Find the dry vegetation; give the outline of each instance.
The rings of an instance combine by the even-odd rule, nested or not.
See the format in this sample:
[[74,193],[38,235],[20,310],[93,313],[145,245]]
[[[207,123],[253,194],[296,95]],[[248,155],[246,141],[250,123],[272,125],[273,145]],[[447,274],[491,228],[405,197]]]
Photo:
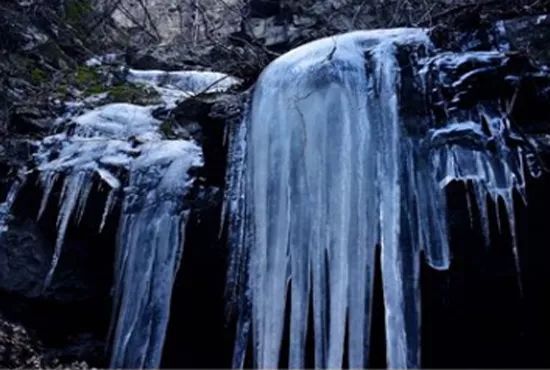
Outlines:
[[[142,50],[148,46],[170,45],[179,58],[199,65],[228,71],[243,76],[254,75],[271,60],[279,54],[297,45],[319,37],[357,29],[385,28],[402,26],[450,28],[455,29],[473,27],[496,20],[550,12],[550,0],[232,0],[97,0],[101,12],[90,26],[94,33],[109,37],[114,35],[119,44],[137,45]],[[277,43],[269,42],[270,32],[286,35],[286,39]],[[85,0],[66,0],[71,1],[89,1]]]

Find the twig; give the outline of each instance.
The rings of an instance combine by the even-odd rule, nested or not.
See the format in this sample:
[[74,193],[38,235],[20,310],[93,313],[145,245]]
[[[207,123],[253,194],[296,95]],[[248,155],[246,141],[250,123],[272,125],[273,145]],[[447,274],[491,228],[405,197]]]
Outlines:
[[158,40],[161,40],[162,38],[158,29],[154,21],[153,20],[151,15],[147,7],[144,3],[143,0],[138,0],[138,1],[142,8],[146,17],[148,20],[152,28],[156,34],[158,38]]
[[424,20],[429,17],[429,26],[432,26],[433,24],[433,18],[431,15],[433,11],[438,4],[437,3],[433,3],[435,4],[432,4],[422,17],[416,22],[413,25],[417,26],[423,24]]
[[106,19],[110,18],[120,5],[122,1],[123,0],[117,0],[112,7],[105,11],[98,21],[97,21],[89,28],[87,28],[86,33],[87,36],[91,36],[89,35],[98,27],[105,22]]
[[450,15],[456,13],[463,11],[470,8],[481,7],[489,5],[497,4],[501,2],[501,0],[489,0],[487,1],[483,1],[472,3],[459,5],[455,7],[446,10],[434,15],[430,18],[433,20],[431,21],[440,19]]
[[148,30],[146,24],[142,24],[132,15],[130,11],[125,8],[121,2],[120,6],[120,10],[122,13],[124,15],[133,23],[154,40],[159,40],[158,37]]
[[198,93],[191,96],[192,98],[197,97],[205,93],[206,93],[213,87],[224,80],[230,77],[231,76],[227,75],[215,81],[204,89]]
[[367,2],[367,0],[364,0],[359,6],[352,19],[352,21],[351,23],[352,29],[355,28],[356,22],[358,17],[362,11]]

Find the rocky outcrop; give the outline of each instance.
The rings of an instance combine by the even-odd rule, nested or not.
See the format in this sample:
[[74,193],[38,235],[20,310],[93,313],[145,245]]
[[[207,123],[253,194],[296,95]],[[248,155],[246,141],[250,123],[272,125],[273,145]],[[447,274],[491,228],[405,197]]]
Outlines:
[[224,0],[223,2],[211,0],[202,1],[192,0],[124,0],[116,2],[105,0],[94,0],[95,6],[112,19],[118,27],[128,32],[130,37],[141,42],[153,41],[159,43],[166,44],[175,42],[188,43],[197,45],[203,42],[215,32],[219,35],[226,35],[237,30],[240,25],[240,17],[234,14],[240,14],[245,5],[244,0]]
[[503,21],[501,26],[508,37],[510,48],[524,52],[528,55],[535,61],[541,65],[550,65],[550,51],[548,47],[550,43],[550,15],[543,15],[527,17]]
[[[128,0],[118,1],[96,0],[104,15],[100,18],[109,19],[104,24],[111,24],[109,33],[129,51],[129,62],[141,68],[161,67],[165,69],[202,68],[217,70],[254,81],[264,67],[277,56],[303,43],[327,36],[359,29],[369,29],[408,26],[435,28],[437,32],[448,38],[458,30],[466,33],[456,41],[461,45],[468,44],[474,48],[481,36],[480,28],[486,30],[498,20],[550,13],[550,5],[545,1],[523,0],[489,1],[485,2],[438,0],[412,4],[396,0],[380,2],[367,2],[360,0],[293,1],[281,0],[249,0],[200,1],[192,0],[165,3],[154,0]],[[479,34],[469,41],[473,33]]]
[[25,325],[13,319],[9,319],[4,315],[0,313],[0,366],[4,368],[16,368],[37,369],[54,368],[89,369],[88,364],[82,360],[88,357],[90,353],[94,353],[101,355],[102,349],[102,344],[84,335],[78,338],[73,338],[71,342],[57,348],[53,347],[46,347],[37,335],[33,332],[28,330]]

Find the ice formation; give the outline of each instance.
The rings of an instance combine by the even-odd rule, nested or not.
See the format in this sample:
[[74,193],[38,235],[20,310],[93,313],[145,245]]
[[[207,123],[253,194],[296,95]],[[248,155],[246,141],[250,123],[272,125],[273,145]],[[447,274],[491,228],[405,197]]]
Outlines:
[[159,143],[148,143],[143,149],[141,155],[131,164],[129,185],[125,192],[116,261],[114,294],[115,300],[116,329],[114,335],[111,368],[129,367],[134,368],[157,368],[160,364],[164,339],[169,316],[171,294],[184,243],[184,231],[181,227],[186,224],[189,212],[185,207],[185,197],[192,181],[186,175],[191,166],[201,166],[201,151],[195,144],[184,141],[166,141]]
[[[237,311],[237,332],[233,367],[243,367],[248,345],[251,340],[253,365],[260,368],[278,368],[282,351],[288,352],[289,368],[304,368],[307,333],[314,338],[314,358],[316,368],[341,368],[346,354],[349,368],[365,368],[368,364],[371,312],[376,248],[380,246],[385,312],[387,360],[389,368],[416,368],[420,366],[420,300],[419,273],[422,254],[435,269],[448,269],[450,262],[445,188],[452,180],[470,183],[488,237],[487,197],[504,200],[511,227],[514,231],[513,191],[525,192],[522,150],[509,148],[506,138],[512,130],[504,114],[488,109],[476,108],[463,117],[454,116],[445,122],[431,122],[430,117],[411,134],[401,113],[402,66],[398,59],[398,51],[405,46],[419,83],[424,83],[429,69],[441,69],[445,61],[432,57],[434,50],[425,31],[416,29],[356,32],[313,42],[290,52],[273,62],[260,77],[243,124],[233,128],[230,146],[230,164],[227,177],[226,205],[231,252],[228,280],[229,306]],[[288,339],[283,338],[287,311],[290,319]],[[473,54],[466,58],[485,60],[492,55]],[[445,55],[450,60],[460,64],[460,55]],[[309,317],[313,317],[313,327],[308,327]]]
[[[166,326],[168,322],[171,292],[183,246],[183,236],[188,213],[184,200],[194,180],[187,175],[190,168],[203,165],[201,149],[193,142],[181,140],[173,141],[162,139],[159,127],[161,123],[151,115],[154,108],[127,104],[111,104],[103,106],[72,119],[70,130],[45,138],[36,156],[44,193],[39,215],[43,215],[57,178],[63,180],[57,224],[58,230],[52,263],[44,284],[46,289],[51,282],[61,255],[66,232],[71,220],[79,223],[84,214],[88,198],[97,179],[110,189],[99,225],[101,231],[118,198],[123,198],[122,212],[117,243],[117,258],[115,276],[111,366],[116,367],[159,367]],[[125,188],[122,181],[125,175],[129,177],[129,183]]]
[[238,84],[240,80],[226,74],[215,72],[181,71],[170,72],[158,70],[151,70],[145,71],[141,70],[129,69],[127,75],[128,81],[151,86],[160,93],[166,105],[170,107],[174,106],[176,101],[191,96],[201,93],[223,92]]
[[[88,198],[94,184],[94,176],[98,176],[114,193],[121,188],[119,177],[130,165],[135,157],[140,155],[141,149],[135,144],[141,142],[161,142],[161,136],[157,129],[161,123],[152,117],[153,107],[144,107],[128,104],[111,104],[93,110],[73,119],[71,133],[65,132],[48,137],[44,139],[36,156],[40,181],[44,191],[39,213],[40,218],[44,213],[57,179],[62,179],[62,188],[57,223],[58,232],[52,262],[44,284],[45,289],[49,286],[60,258],[66,231],[73,216],[77,222],[82,219]],[[111,204],[106,204],[106,218]]]
[[10,215],[11,210],[17,198],[19,192],[24,184],[26,178],[25,171],[21,170],[19,175],[17,179],[13,182],[8,192],[4,201],[0,205],[0,235],[8,230],[8,219]]
[[[80,223],[85,213],[89,197],[97,186],[107,187],[108,192],[101,220],[97,220],[99,231],[103,229],[116,204],[121,201],[122,207],[118,234],[113,299],[113,318],[111,326],[112,351],[111,366],[117,368],[155,368],[160,366],[164,338],[169,315],[171,293],[184,244],[185,227],[189,214],[188,196],[194,180],[188,173],[190,169],[203,165],[201,149],[193,141],[163,139],[160,127],[162,122],[153,117],[156,108],[172,109],[178,101],[191,95],[227,89],[238,81],[228,76],[209,72],[172,72],[131,70],[128,75],[128,82],[146,84],[159,91],[165,103],[153,106],[144,106],[122,103],[104,105],[83,113],[83,103],[68,104],[68,113],[57,121],[55,129],[57,133],[43,139],[35,156],[39,181],[44,191],[39,211],[40,218],[50,206],[57,183],[61,181],[57,221],[57,237],[49,271],[44,282],[44,290],[50,285],[61,257],[67,231],[71,223]],[[17,182],[5,202],[0,205],[0,227],[5,228],[5,220],[19,187]]]

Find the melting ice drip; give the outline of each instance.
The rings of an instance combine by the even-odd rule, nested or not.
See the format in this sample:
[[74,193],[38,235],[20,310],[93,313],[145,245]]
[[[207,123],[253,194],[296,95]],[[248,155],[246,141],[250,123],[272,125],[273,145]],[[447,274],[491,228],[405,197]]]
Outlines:
[[[114,308],[111,334],[113,338],[111,367],[150,368],[159,367],[169,313],[171,293],[184,244],[184,232],[189,212],[185,202],[194,179],[188,176],[189,169],[202,165],[202,151],[194,142],[182,140],[163,140],[160,128],[161,122],[153,117],[153,111],[160,107],[173,108],[177,100],[202,92],[226,89],[237,81],[225,75],[223,82],[219,74],[191,72],[130,71],[128,76],[129,81],[149,84],[160,92],[164,102],[162,106],[141,106],[129,104],[108,104],[73,118],[63,132],[44,139],[36,156],[40,182],[44,190],[39,216],[43,216],[57,180],[62,180],[57,226],[57,239],[50,269],[45,280],[45,289],[50,285],[60,258],[66,233],[71,221],[78,223],[82,220],[96,178],[110,189],[102,219],[98,224],[101,231],[118,200],[122,197],[122,213],[117,244],[117,257],[115,269]],[[123,187],[124,178],[129,178],[127,187]]]
[[[503,137],[510,127],[500,116],[489,119],[489,130],[483,130],[480,120],[457,121],[415,136],[407,135],[400,112],[401,71],[396,52],[401,45],[420,46],[429,53],[433,49],[425,31],[416,28],[352,33],[314,42],[290,52],[275,61],[264,71],[257,85],[244,123],[233,130],[226,202],[232,256],[227,289],[239,314],[233,367],[243,367],[248,342],[252,340],[254,366],[275,369],[280,363],[286,312],[290,312],[288,356],[290,368],[303,368],[307,333],[313,332],[315,366],[319,368],[340,368],[347,352],[349,368],[362,368],[368,365],[371,311],[376,247],[380,245],[385,311],[388,367],[403,368],[420,366],[420,312],[419,275],[422,251],[430,265],[437,269],[448,269],[450,261],[444,187],[453,180],[472,183],[482,219],[487,223],[487,196],[503,199],[506,204],[512,231],[514,227],[513,190],[524,191],[524,180],[521,151],[510,151]],[[491,141],[496,149],[489,151],[483,146],[462,145],[456,137],[465,131],[484,142]],[[313,317],[313,328],[308,327],[309,317]]]

